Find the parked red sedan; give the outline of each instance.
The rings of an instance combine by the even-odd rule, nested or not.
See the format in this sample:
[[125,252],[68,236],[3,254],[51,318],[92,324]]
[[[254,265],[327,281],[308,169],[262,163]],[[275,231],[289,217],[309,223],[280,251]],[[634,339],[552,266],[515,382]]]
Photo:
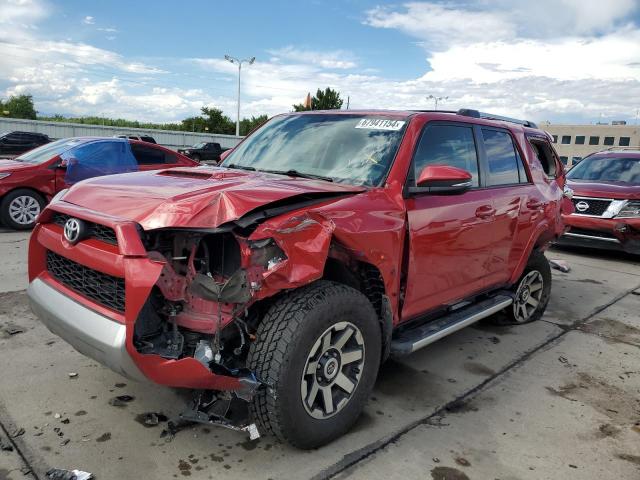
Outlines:
[[46,203],[58,192],[83,179],[111,174],[183,166],[197,166],[197,162],[185,156],[160,146],[144,142],[118,138],[79,137],[59,140],[34,149],[11,160],[0,160],[0,219],[5,226],[16,229],[28,229],[33,227],[38,216]]
[[561,244],[621,250],[633,254],[640,254],[640,149],[634,149],[619,149],[597,153],[585,158],[567,174],[568,185],[574,192],[573,201],[576,212],[564,216],[565,222],[571,229],[559,239]]

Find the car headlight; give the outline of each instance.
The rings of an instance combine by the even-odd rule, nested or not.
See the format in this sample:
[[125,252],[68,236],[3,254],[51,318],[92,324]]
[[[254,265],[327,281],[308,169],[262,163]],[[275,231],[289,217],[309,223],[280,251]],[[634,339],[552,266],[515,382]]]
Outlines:
[[0,180],[5,178],[11,175],[11,173],[0,173]]
[[633,200],[631,201],[627,201],[625,205],[624,205],[616,216],[617,218],[624,217],[622,218],[636,217],[640,217],[640,200]]

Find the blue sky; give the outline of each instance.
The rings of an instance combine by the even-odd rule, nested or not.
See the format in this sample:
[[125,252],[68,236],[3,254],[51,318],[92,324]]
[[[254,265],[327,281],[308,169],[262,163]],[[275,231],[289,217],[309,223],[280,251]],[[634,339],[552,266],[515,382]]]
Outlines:
[[235,118],[236,68],[222,59],[225,53],[240,57],[256,56],[256,63],[243,69],[243,116],[286,112],[310,91],[328,86],[338,89],[354,108],[432,108],[428,95],[447,97],[441,108],[471,107],[508,115],[555,122],[590,122],[618,119],[634,120],[640,104],[640,2],[636,0],[526,0],[434,1],[388,3],[376,1],[259,1],[231,2],[185,1],[178,3],[152,1],[106,2],[35,0],[0,0],[0,96],[33,93],[37,109],[43,113],[88,114],[154,121],[175,121],[198,112],[202,105],[217,106]]

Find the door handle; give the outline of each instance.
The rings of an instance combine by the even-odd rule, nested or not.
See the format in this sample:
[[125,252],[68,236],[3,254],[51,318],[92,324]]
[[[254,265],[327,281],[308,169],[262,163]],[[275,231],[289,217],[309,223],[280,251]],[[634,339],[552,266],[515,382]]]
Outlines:
[[526,206],[528,209],[535,210],[539,209],[543,206],[542,202],[540,202],[536,200],[529,200],[526,204]]
[[478,207],[475,212],[475,216],[482,219],[490,217],[494,215],[496,211],[491,205],[484,205],[479,207]]

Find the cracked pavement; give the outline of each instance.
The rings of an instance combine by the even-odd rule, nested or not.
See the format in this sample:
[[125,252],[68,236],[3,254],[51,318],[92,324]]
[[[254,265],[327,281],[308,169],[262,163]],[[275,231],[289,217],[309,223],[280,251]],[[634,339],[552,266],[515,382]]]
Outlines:
[[[520,327],[498,327],[484,323],[469,327],[401,360],[392,360],[383,366],[373,395],[356,427],[345,437],[321,449],[305,452],[280,445],[268,436],[252,443],[240,433],[199,425],[179,432],[172,441],[160,437],[164,422],[154,426],[145,425],[143,414],[154,411],[170,417],[180,412],[189,397],[187,392],[131,382],[82,356],[36,321],[28,308],[25,294],[27,233],[0,232],[0,361],[4,367],[0,388],[0,440],[13,446],[13,451],[0,451],[0,479],[45,478],[44,472],[51,467],[86,470],[100,479],[123,478],[283,478],[398,479],[429,478],[439,480],[492,479],[609,479],[640,478],[640,259],[623,255],[579,250],[551,250],[547,257],[566,260],[573,270],[566,274],[553,270],[554,283],[550,306],[542,321]],[[134,397],[129,402],[109,402],[122,394]],[[21,428],[25,432],[9,440],[8,436]]]

